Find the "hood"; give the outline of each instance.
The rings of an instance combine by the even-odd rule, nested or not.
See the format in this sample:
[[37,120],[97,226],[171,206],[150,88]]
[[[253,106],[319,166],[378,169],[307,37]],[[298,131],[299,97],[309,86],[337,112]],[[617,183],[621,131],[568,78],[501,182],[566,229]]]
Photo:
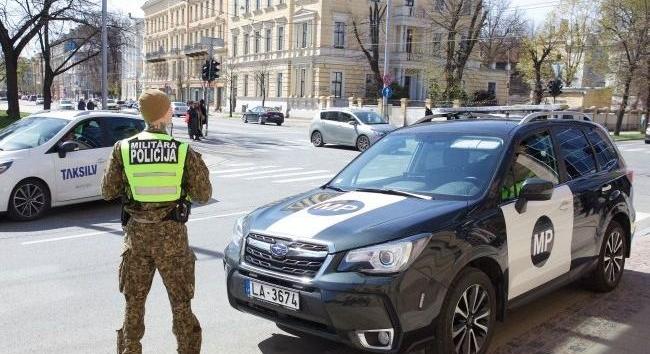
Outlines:
[[5,161],[12,160],[23,159],[29,156],[32,149],[21,149],[23,150],[7,151],[0,151],[0,163]]
[[426,232],[436,231],[454,221],[467,207],[467,201],[429,200],[367,192],[350,192],[340,193],[327,190],[317,189],[258,209],[248,217],[247,226],[248,232],[257,232],[271,236],[285,237],[307,241],[311,240],[329,244],[332,251],[338,252],[385,242]]

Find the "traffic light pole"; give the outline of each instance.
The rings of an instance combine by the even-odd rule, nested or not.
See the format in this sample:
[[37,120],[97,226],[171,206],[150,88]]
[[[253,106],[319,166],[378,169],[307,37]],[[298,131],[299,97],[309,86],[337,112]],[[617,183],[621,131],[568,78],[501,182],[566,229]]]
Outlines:
[[210,109],[210,89],[211,83],[210,79],[212,78],[212,63],[214,51],[213,39],[211,39],[210,42],[208,58],[208,79],[207,84],[208,88],[207,90],[208,94],[204,96],[206,96],[206,122],[205,137],[207,137],[208,133]]

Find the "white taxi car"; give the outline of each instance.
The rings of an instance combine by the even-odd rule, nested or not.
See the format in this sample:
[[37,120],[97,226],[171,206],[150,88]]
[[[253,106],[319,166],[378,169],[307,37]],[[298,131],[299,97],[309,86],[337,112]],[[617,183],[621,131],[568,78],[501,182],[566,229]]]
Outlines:
[[11,219],[22,221],[32,220],[41,217],[47,208],[101,199],[100,186],[103,173],[115,142],[137,134],[145,128],[145,121],[137,115],[103,111],[45,111],[28,116],[0,130],[0,213],[6,212]]

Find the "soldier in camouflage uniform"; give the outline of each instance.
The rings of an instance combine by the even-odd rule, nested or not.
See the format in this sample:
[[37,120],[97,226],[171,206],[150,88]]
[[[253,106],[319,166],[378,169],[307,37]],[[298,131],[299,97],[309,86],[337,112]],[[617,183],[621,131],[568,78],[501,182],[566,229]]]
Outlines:
[[[199,354],[202,340],[200,324],[192,312],[190,304],[194,294],[194,276],[195,255],[189,247],[186,225],[169,218],[179,202],[138,202],[133,199],[123,159],[121,144],[128,144],[128,140],[116,143],[102,182],[102,194],[107,201],[121,197],[125,198],[124,210],[130,217],[124,228],[125,234],[121,265],[119,271],[119,289],[125,295],[126,307],[123,328],[118,331],[118,354],[142,353],[140,341],[144,334],[144,320],[145,302],[152,283],[155,270],[157,269],[167,290],[173,314],[173,331],[178,343],[178,354]],[[205,203],[211,198],[212,189],[209,178],[209,172],[200,154],[194,152],[191,148],[187,148],[181,186],[183,192],[194,202]],[[158,90],[146,90],[139,99],[142,114],[149,126],[145,133],[166,134],[166,128],[171,120],[171,108],[169,98]]]

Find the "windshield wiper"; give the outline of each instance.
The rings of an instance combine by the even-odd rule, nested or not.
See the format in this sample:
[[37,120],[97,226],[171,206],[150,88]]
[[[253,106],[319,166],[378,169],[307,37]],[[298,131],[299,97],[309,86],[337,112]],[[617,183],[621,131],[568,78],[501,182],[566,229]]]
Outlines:
[[388,194],[395,195],[411,197],[421,199],[430,200],[434,199],[432,197],[420,194],[400,190],[392,189],[367,188],[356,188],[355,191],[363,192],[378,193]]
[[334,190],[340,192],[348,192],[348,191],[338,187],[334,187],[334,186],[327,184],[329,185],[325,185],[324,188],[326,188]]

